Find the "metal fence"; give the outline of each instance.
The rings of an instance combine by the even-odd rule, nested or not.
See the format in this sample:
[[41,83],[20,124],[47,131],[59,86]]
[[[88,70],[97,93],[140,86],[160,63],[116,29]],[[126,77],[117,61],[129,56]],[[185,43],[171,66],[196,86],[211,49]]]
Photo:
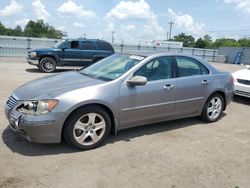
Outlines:
[[250,65],[250,48],[238,47],[221,47],[217,50],[219,50],[219,54],[227,56],[226,57],[226,62],[229,63],[247,64]]
[[[50,47],[54,45],[60,40],[56,39],[52,39],[34,38],[19,37],[7,36],[0,36],[0,56],[14,56],[25,57],[27,54],[28,50],[38,48],[43,48]],[[180,53],[187,54],[197,56],[208,61],[215,61],[217,56],[218,56],[218,50],[208,49],[191,48],[187,48],[183,47],[184,48],[162,47],[156,47],[140,45],[114,44],[113,46],[116,52],[123,52],[121,53],[138,51],[149,52],[159,52]]]

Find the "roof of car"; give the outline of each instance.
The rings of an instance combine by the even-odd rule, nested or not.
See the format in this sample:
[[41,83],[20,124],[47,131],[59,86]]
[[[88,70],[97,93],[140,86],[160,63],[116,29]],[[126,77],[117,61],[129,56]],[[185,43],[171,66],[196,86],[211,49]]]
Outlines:
[[103,42],[107,43],[107,41],[98,39],[93,39],[79,38],[67,38],[63,40],[71,40],[82,41],[86,41],[99,42]]

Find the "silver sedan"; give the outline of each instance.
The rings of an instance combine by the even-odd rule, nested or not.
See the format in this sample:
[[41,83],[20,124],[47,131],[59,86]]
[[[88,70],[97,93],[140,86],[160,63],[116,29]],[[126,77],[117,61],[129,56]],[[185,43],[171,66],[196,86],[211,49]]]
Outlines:
[[63,138],[70,144],[80,149],[84,150],[93,148],[97,146],[111,133],[115,134],[120,130],[132,127],[175,119],[199,116],[204,120],[208,122],[213,122],[217,121],[231,100],[234,92],[233,79],[229,73],[216,70],[213,66],[200,59],[190,56],[175,54],[115,54],[84,69],[57,74],[38,79],[21,86],[13,92],[6,104],[5,112],[11,128],[15,131],[21,134],[30,141],[40,143],[59,143]]

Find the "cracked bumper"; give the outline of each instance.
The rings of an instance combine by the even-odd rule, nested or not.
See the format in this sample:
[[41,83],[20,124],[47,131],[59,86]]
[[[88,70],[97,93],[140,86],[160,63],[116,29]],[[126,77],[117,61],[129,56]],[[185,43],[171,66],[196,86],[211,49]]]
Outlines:
[[5,108],[5,113],[8,120],[10,124],[10,126],[13,131],[18,133],[31,142],[38,143],[60,143],[61,141],[61,134],[63,122],[59,121],[61,120],[63,115],[59,113],[49,113],[44,115],[38,116],[32,116],[24,115],[18,112],[15,108],[11,109],[6,105]]

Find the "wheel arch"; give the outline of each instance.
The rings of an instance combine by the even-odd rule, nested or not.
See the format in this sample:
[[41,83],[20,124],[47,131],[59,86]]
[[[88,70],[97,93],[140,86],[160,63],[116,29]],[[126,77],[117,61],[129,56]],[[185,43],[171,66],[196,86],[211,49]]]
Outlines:
[[106,105],[99,103],[91,103],[89,104],[84,104],[77,107],[72,111],[69,113],[65,120],[63,124],[63,126],[61,130],[61,140],[63,140],[64,139],[63,134],[63,132],[67,122],[71,115],[72,115],[78,110],[84,107],[91,106],[97,106],[102,108],[107,112],[110,117],[111,121],[111,129],[110,133],[114,135],[116,135],[118,128],[118,127],[114,114],[110,108]]
[[54,55],[50,54],[43,54],[42,55],[41,54],[39,58],[39,62],[44,58],[49,57],[55,60],[57,66],[58,66],[58,62],[56,57]]

